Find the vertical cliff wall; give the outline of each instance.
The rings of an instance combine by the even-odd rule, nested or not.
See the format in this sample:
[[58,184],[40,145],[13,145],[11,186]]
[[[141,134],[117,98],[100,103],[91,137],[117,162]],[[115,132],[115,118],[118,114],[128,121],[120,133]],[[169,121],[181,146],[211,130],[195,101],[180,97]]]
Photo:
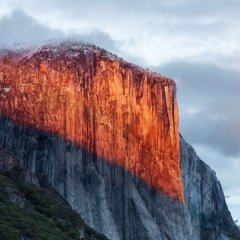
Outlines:
[[99,49],[87,46],[76,46],[67,43],[56,46],[45,46],[28,55],[15,64],[13,59],[5,57],[0,71],[2,76],[0,81],[6,87],[2,87],[1,106],[1,114],[22,125],[31,127],[55,134],[78,145],[95,156],[123,167],[133,174],[139,177],[151,186],[173,198],[183,201],[183,194],[180,176],[179,165],[178,113],[175,95],[175,83],[171,80],[131,65]]
[[[0,128],[0,143],[4,149],[13,152],[18,159],[34,173],[43,174],[60,194],[66,198],[73,208],[79,212],[88,224],[107,235],[111,239],[165,239],[202,239],[201,220],[194,219],[193,203],[186,195],[187,205],[183,193],[189,194],[188,183],[184,177],[184,189],[181,181],[178,118],[175,83],[169,79],[130,64],[99,48],[71,43],[62,43],[58,45],[46,45],[28,53],[10,52],[3,57],[0,66],[0,105],[1,109]],[[189,174],[194,183],[194,174],[190,175],[187,165],[183,165],[184,174]],[[201,195],[200,191],[196,187],[196,193]],[[196,216],[200,216],[200,209]]]
[[233,220],[226,204],[224,194],[222,190],[221,185],[217,178],[216,173],[205,163],[199,158],[192,147],[181,137],[180,139],[181,159],[181,164],[182,178],[188,211],[191,224],[191,229],[194,239],[211,240],[220,239],[218,240],[231,239],[240,239],[240,231],[233,221]]

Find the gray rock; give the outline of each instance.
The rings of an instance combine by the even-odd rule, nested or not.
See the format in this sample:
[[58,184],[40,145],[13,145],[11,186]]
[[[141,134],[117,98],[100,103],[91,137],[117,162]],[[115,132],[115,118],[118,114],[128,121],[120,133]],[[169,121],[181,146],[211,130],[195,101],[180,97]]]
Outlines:
[[240,239],[240,234],[233,220],[226,204],[224,195],[220,183],[217,179],[216,174],[212,169],[197,156],[193,148],[181,138],[181,161],[182,179],[184,187],[186,199],[186,202],[189,213],[193,236],[196,236],[192,239],[206,239],[211,240],[220,239]]
[[[98,158],[81,148],[54,135],[41,131],[20,126],[1,116],[0,121],[0,144],[4,149],[13,153],[18,159],[20,163],[26,166],[34,173],[40,176],[45,176],[49,182],[70,204],[83,218],[90,226],[114,240],[141,240],[145,239],[158,240],[195,240],[230,239],[235,240],[240,239],[239,231],[234,223],[228,210],[220,184],[217,180],[215,173],[203,162],[199,159],[194,150],[181,138],[181,168],[186,200],[185,204],[172,199],[146,185],[145,183],[122,168]],[[32,142],[34,142],[34,148],[30,148]]]

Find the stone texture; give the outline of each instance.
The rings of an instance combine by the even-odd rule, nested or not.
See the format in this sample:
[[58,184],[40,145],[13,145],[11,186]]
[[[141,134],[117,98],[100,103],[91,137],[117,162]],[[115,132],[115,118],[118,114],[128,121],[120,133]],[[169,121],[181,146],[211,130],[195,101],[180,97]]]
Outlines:
[[26,166],[33,172],[45,176],[51,184],[81,215],[90,226],[115,240],[138,240],[148,239],[176,240],[239,239],[239,232],[232,220],[227,208],[221,188],[212,170],[200,161],[189,145],[181,140],[181,174],[180,167],[180,158],[177,105],[175,95],[175,83],[169,79],[127,63],[103,50],[90,46],[83,46],[76,44],[65,43],[55,46],[44,46],[25,55],[25,53],[12,53],[4,57],[0,66],[0,80],[1,84],[0,101],[1,110],[0,125],[0,146],[16,155],[20,163]]
[[0,240],[21,239],[21,240],[40,239],[69,239],[108,240],[103,234],[98,233],[85,224],[81,217],[74,211],[64,198],[55,191],[49,191],[48,187],[42,180],[42,176],[34,174],[23,166],[22,167],[12,154],[1,149],[0,150],[0,234]]
[[194,150],[190,145],[186,143],[181,136],[181,162],[182,178],[187,205],[190,217],[192,236],[198,236],[193,239],[204,239],[213,240],[217,239],[221,240],[228,239],[240,239],[240,233],[238,228],[234,223],[225,201],[225,198],[220,183],[217,179],[216,174],[209,166],[199,159]]
[[175,83],[169,79],[142,69],[125,62],[103,50],[89,46],[82,46],[66,42],[56,46],[46,45],[30,53],[19,61],[15,61],[16,57],[5,57],[0,67],[2,90],[0,106],[2,115],[22,125],[29,126],[55,134],[78,145],[95,156],[123,167],[156,189],[173,198],[183,201],[183,193],[179,168],[178,112],[175,95]]
[[30,171],[25,168],[21,167],[21,166],[16,160],[13,155],[9,152],[4,151],[0,145],[0,171],[4,172],[8,172],[11,171],[15,172],[15,176],[19,179],[25,183],[32,184],[39,186],[39,180],[37,176]]
[[[181,202],[167,196],[153,188],[140,179],[124,169],[124,168],[97,157],[76,145],[57,136],[43,131],[21,126],[1,116],[0,121],[0,144],[6,149],[14,154],[18,158],[20,162],[38,175],[42,174],[47,177],[50,182],[54,187],[70,204],[82,217],[89,225],[98,231],[103,233],[110,239],[126,239],[133,240],[137,239],[141,240],[146,239],[162,239],[166,240],[171,239],[191,239],[188,230],[190,228],[188,220],[186,206]],[[35,144],[34,148],[29,147],[34,140]],[[7,140],[5,136],[9,136]]]

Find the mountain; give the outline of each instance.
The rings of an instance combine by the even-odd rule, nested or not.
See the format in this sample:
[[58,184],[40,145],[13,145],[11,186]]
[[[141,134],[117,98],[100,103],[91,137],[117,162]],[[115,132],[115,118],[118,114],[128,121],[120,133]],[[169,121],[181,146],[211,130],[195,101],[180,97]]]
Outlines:
[[62,42],[54,44],[47,44],[32,50],[9,51],[2,55],[0,67],[0,116],[0,145],[15,156],[21,164],[37,175],[43,175],[49,183],[82,217],[86,223],[96,230],[105,234],[109,239],[120,240],[153,239],[173,240],[188,239],[194,240],[229,239],[240,239],[240,233],[227,208],[222,190],[214,172],[198,158],[193,149],[179,136],[178,123],[178,110],[176,100],[176,86],[173,80],[131,64],[104,50],[94,46],[71,42]]
[[[58,194],[54,191],[47,190],[47,182],[43,180],[43,176],[37,176],[19,164],[14,157],[9,153],[0,149],[0,203],[0,213],[1,217],[0,222],[0,234],[1,240],[11,240],[22,239],[26,240],[31,239],[53,239],[58,240],[63,239],[67,240],[71,239],[100,240],[107,240],[107,238],[101,234],[96,233],[95,231],[85,224],[79,215],[71,209],[70,205]],[[39,186],[45,186],[45,189]]]

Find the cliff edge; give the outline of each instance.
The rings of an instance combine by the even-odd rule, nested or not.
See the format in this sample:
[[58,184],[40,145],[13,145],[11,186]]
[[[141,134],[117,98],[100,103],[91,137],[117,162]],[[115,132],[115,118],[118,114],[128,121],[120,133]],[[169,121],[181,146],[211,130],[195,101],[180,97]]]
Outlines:
[[[128,63],[114,55],[94,46],[70,42],[63,42],[58,44],[48,44],[30,51],[11,51],[3,55],[0,65],[0,144],[18,158],[19,162],[34,173],[45,175],[50,183],[84,219],[90,226],[114,240],[149,239],[155,240],[216,239],[239,239],[239,230],[234,224],[229,213],[219,184],[211,169],[203,164],[189,149],[188,145],[181,138],[181,150],[178,126],[178,110],[176,100],[176,87],[174,82],[170,79]],[[210,176],[208,180],[202,180],[206,172]],[[201,185],[195,180],[199,178]]]

